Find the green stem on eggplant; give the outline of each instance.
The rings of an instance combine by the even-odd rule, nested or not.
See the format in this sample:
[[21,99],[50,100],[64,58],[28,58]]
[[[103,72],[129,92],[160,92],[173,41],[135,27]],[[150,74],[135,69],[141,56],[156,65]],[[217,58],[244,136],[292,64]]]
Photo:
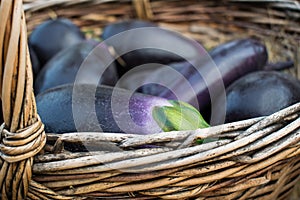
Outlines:
[[[152,112],[153,118],[164,132],[174,131],[193,130],[200,128],[206,128],[210,126],[203,118],[199,111],[191,105],[187,103],[181,101],[169,100],[169,102],[173,105],[171,106],[156,106],[154,107]],[[203,139],[199,139],[195,142],[199,144],[203,143]]]

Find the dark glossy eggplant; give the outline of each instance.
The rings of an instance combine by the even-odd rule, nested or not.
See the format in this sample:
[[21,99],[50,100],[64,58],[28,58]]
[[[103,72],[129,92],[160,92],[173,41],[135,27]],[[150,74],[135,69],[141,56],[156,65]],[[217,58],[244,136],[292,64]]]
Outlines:
[[[45,126],[46,132],[50,132],[61,133],[82,131],[103,132],[124,132],[144,134],[148,133],[150,129],[147,130],[142,127],[138,129],[137,128],[129,125],[131,119],[129,114],[124,111],[124,101],[128,104],[129,93],[124,90],[117,90],[117,98],[114,98],[115,102],[112,107],[113,88],[102,86],[95,87],[94,85],[89,85],[81,84],[74,87],[71,85],[63,85],[49,90],[41,94],[36,97],[38,112]],[[131,113],[133,118],[139,126],[138,127],[145,125],[144,123],[150,123],[156,131],[158,127],[154,121],[151,122],[152,117],[148,115],[150,109],[155,105],[169,105],[168,101],[158,97],[154,97],[152,102],[144,95],[137,94],[132,98],[131,103],[132,106],[136,106],[135,113]],[[128,123],[128,130],[122,130],[117,123],[116,120],[124,120],[119,123]],[[92,117],[96,115],[96,120]]]
[[289,69],[293,67],[294,67],[294,61],[290,60],[286,61],[271,62],[267,63],[265,67],[264,66],[264,70],[268,71],[269,70],[271,71],[276,70],[281,71],[279,70],[284,70]]
[[[48,90],[40,94],[36,98],[38,112],[45,126],[46,132],[64,133],[81,131],[86,132],[121,132],[137,134],[148,134],[160,132],[162,131],[160,127],[164,127],[164,120],[168,122],[167,126],[168,130],[181,129],[194,129],[202,126],[207,127],[209,124],[203,123],[202,118],[197,114],[196,109],[186,104],[171,101],[158,97],[137,93],[132,93],[131,91],[100,85],[81,84],[71,85],[67,84],[54,88]],[[196,126],[192,126],[196,122],[200,122]],[[182,121],[184,124],[181,126]]]
[[[211,100],[215,101],[221,92],[225,98],[225,90],[224,86],[226,87],[238,78],[251,72],[263,69],[267,61],[267,51],[264,45],[256,40],[252,39],[239,39],[220,45],[210,52],[211,59],[207,56],[201,57],[197,60],[174,63],[168,65],[168,67],[163,67],[156,65],[152,65],[153,70],[144,71],[142,70],[134,70],[126,76],[122,78],[118,86],[129,89],[136,89],[140,92],[169,99],[178,99],[182,101],[187,102],[200,109],[201,113],[207,111],[209,116]],[[152,82],[157,84],[147,84]]]
[[110,85],[114,86],[118,79],[118,75],[114,64],[109,62],[113,59],[108,50],[106,45],[103,43],[98,44],[98,42],[92,41],[84,41],[80,43],[63,50],[53,57],[43,68],[38,75],[35,82],[34,88],[36,94],[37,94],[46,90],[53,87],[64,84],[77,82],[79,81],[85,83]]
[[[126,20],[113,23],[110,24],[104,27],[101,37],[104,40],[106,40],[113,36],[123,32],[126,31],[138,28],[153,27],[157,27],[157,25],[153,23],[146,21],[140,20],[136,20],[130,19],[132,20]],[[117,55],[113,55],[117,58],[115,62],[116,66],[117,66],[118,74],[121,76],[125,73],[127,72],[129,66],[127,65],[131,63],[125,63],[124,60],[123,60],[119,58],[117,53],[115,52],[112,53],[116,54]]]
[[137,28],[150,27],[157,27],[157,25],[153,23],[147,21],[137,20],[123,20],[125,21],[121,21],[113,23],[112,23],[104,27],[101,37],[104,41],[105,40],[111,37],[124,31],[125,31]]
[[178,62],[183,61],[186,59],[190,60],[198,57],[204,53],[206,53],[204,49],[195,41],[189,39],[176,32],[158,27],[145,27],[133,29],[126,30],[126,25],[118,30],[125,31],[104,40],[108,45],[113,47],[116,55],[121,57],[116,61],[123,61],[119,63],[123,66],[118,69],[120,74],[122,75],[126,73],[130,70],[137,66],[150,63],[155,63],[168,64],[174,62]]
[[68,19],[64,18],[57,18],[59,19],[49,20],[45,21],[36,27],[31,34],[29,38],[29,46],[30,44],[37,55],[41,65],[42,66],[51,58],[57,53],[63,49],[76,44],[80,42],[85,39],[84,35],[80,30],[73,22]]
[[300,102],[300,81],[295,78],[291,75],[280,72],[273,72],[275,71],[265,72],[261,71],[259,72],[254,72],[243,77],[239,79],[229,86],[226,91],[226,95],[227,99],[226,104],[226,122],[238,121],[251,118],[270,115],[295,103]]

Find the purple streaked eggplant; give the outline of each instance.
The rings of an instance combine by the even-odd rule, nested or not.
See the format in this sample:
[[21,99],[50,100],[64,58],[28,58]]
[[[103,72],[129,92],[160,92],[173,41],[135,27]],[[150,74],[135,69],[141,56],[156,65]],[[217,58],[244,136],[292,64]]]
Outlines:
[[[169,64],[168,67],[153,67],[153,69],[146,72],[138,69],[136,75],[134,71],[133,71],[121,80],[118,86],[128,89],[136,89],[139,85],[138,91],[144,93],[169,99],[178,99],[187,102],[200,109],[201,113],[205,110],[210,108],[211,100],[212,100],[211,95],[217,96],[225,88],[221,86],[222,84],[226,87],[240,77],[254,71],[262,70],[267,61],[268,54],[265,46],[257,40],[251,39],[240,39],[225,43],[217,47],[210,52],[211,59],[205,57],[195,60],[173,63]],[[157,83],[154,85],[149,83],[151,82]],[[211,93],[209,92],[209,88],[211,88]],[[177,73],[178,77],[174,77]],[[135,85],[134,80],[137,80]],[[141,77],[139,79],[135,77]]]
[[118,79],[118,75],[114,63],[107,66],[108,60],[113,60],[105,44],[101,43],[91,40],[84,41],[69,47],[63,50],[57,54],[45,65],[36,78],[35,83],[35,93],[37,94],[46,90],[53,87],[64,84],[70,83],[74,83],[74,81],[79,81],[87,83],[96,83],[114,86]]
[[80,30],[73,22],[68,19],[64,18],[60,18],[56,19],[52,19],[45,21],[37,26],[30,35],[29,40],[29,45],[31,45],[37,56],[40,62],[41,66],[42,66],[51,58],[61,50],[73,45],[77,44],[85,39],[84,34]]
[[[181,68],[180,72],[191,84],[196,94],[197,101],[199,105],[199,110],[203,110],[212,103],[210,96],[219,94],[223,88],[217,86],[223,83],[225,87],[229,86],[232,82],[249,73],[263,69],[267,62],[268,58],[266,47],[259,41],[252,39],[238,39],[240,40],[235,40],[225,43],[210,51],[210,55],[218,70],[211,69],[214,67],[210,61],[200,65],[201,67],[196,69],[191,67],[184,67],[182,68],[177,64],[174,68]],[[171,88],[174,91],[179,91],[184,96],[185,89],[181,87],[180,81],[176,81]],[[167,89],[158,96],[166,98],[170,95],[173,95]],[[222,80],[214,79],[217,75],[216,73],[220,73]],[[211,95],[209,92],[208,87],[216,89]],[[196,97],[193,97],[186,102],[190,102]],[[205,84],[211,84],[206,86]]]
[[[186,59],[190,60],[198,57],[204,53],[205,51],[200,44],[193,40],[187,38],[176,32],[159,27],[151,27],[152,24],[148,26],[148,24],[144,26],[136,26],[128,25],[127,22],[118,23],[110,35],[113,36],[108,38],[104,37],[106,43],[113,48],[117,57],[121,58],[116,60],[123,66],[118,68],[120,75],[123,75],[135,67],[145,64],[152,63],[168,64],[174,62],[184,61]],[[119,34],[115,34],[119,31]]]
[[209,126],[203,119],[198,111],[190,105],[183,103],[174,101],[170,101],[163,98],[133,92],[123,89],[100,85],[97,86],[89,84],[78,84],[74,85],[66,84],[48,90],[40,94],[36,98],[38,113],[44,123],[46,132],[64,133],[81,131],[96,132],[120,132],[136,134],[148,134],[160,132],[163,130],[183,130],[200,128]]
[[[251,73],[237,80],[228,87],[226,91],[226,122],[240,121],[241,120],[257,117],[270,115],[295,103],[300,102],[300,81],[291,75],[282,72],[270,71],[260,71]],[[220,106],[223,102],[219,102],[215,105]]]

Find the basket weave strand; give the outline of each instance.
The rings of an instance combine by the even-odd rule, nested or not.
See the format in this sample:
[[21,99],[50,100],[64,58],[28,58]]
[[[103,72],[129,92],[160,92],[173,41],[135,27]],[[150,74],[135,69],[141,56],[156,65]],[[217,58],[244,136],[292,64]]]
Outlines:
[[[267,183],[271,183],[271,181],[257,176],[264,176],[265,173],[272,174],[270,170],[279,164],[288,163],[287,168],[293,168],[297,171],[299,166],[290,162],[290,158],[299,154],[298,146],[289,148],[274,155],[274,151],[281,147],[274,146],[269,153],[269,157],[258,162],[252,165],[246,163],[241,165],[236,153],[231,156],[226,155],[224,150],[229,151],[240,148],[238,145],[231,145],[232,149],[221,146],[217,147],[208,145],[208,144],[189,148],[181,150],[170,151],[170,149],[163,149],[155,154],[147,153],[147,150],[142,150],[107,153],[95,152],[90,154],[84,153],[81,158],[79,153],[76,157],[66,160],[62,158],[50,156],[38,157],[42,160],[41,164],[35,164],[34,170],[37,175],[42,174],[36,179],[42,181],[50,187],[57,187],[55,183],[66,188],[79,184],[76,188],[72,189],[60,190],[61,194],[83,194],[87,192],[107,191],[107,195],[121,194],[125,195],[129,189],[133,192],[141,191],[139,194],[158,196],[162,198],[174,199],[176,196],[181,199],[183,195],[192,196],[196,194],[191,192],[196,185],[201,185],[203,191],[212,189],[214,192],[219,187],[223,189],[225,185],[231,185],[230,181],[221,182],[219,186],[209,184],[223,178],[231,178],[242,181],[241,187],[231,186],[232,190],[237,190],[236,194],[242,194],[238,191],[240,187],[251,188],[255,182],[258,191],[260,191],[258,186]],[[299,104],[297,104],[262,120],[261,118],[225,125],[229,128],[224,127],[225,133],[220,131],[217,135],[218,127],[213,127],[208,130],[200,129],[196,137],[200,135],[208,137],[212,135],[222,138],[222,134],[227,135],[226,130],[234,133],[238,130],[247,130],[247,127],[253,127],[252,130],[257,129],[259,135],[254,133],[243,139],[251,144],[237,142],[237,144],[245,147],[241,153],[245,153],[252,146],[250,138],[254,141],[256,137],[265,135],[274,129],[279,130],[283,126],[271,126],[276,122],[281,121],[289,115],[291,115],[290,120],[297,120],[298,114],[295,119],[294,112],[299,112]],[[173,141],[177,137],[182,139],[182,135],[173,132],[173,137],[169,136],[169,140],[164,137],[165,133],[160,133],[161,137],[157,136],[150,140],[146,138],[143,144],[150,144],[164,141],[166,143]],[[138,141],[140,136],[130,135],[124,136],[118,139],[110,137],[102,137],[108,142],[121,142],[130,139]],[[61,139],[70,142],[78,140],[77,133],[64,134]],[[97,133],[87,133],[88,137],[82,136],[83,140],[88,138],[99,137]],[[218,154],[214,153],[225,154],[224,162],[213,163],[219,160]],[[298,139],[289,141],[289,146],[300,140]],[[299,134],[298,128],[295,133],[292,129],[288,129],[292,134]],[[211,156],[216,156],[216,159],[204,160]],[[258,126],[265,127],[266,131],[261,130]],[[272,179],[280,178],[277,173]],[[123,169],[120,171],[110,171],[113,169]],[[207,175],[205,174],[215,171],[215,174]],[[84,182],[89,185],[84,186],[79,186]],[[50,174],[49,178],[43,177],[46,174]],[[88,177],[81,176],[79,179],[79,174],[84,174]],[[237,137],[238,135],[232,133],[232,137]],[[138,177],[141,182],[135,183]],[[171,190],[173,194],[172,198],[169,193]],[[74,182],[71,181],[70,178],[74,178]],[[169,155],[176,159],[172,160]],[[194,156],[185,157],[190,154]],[[76,163],[74,167],[71,162]],[[57,181],[52,184],[53,179]],[[224,140],[224,144],[229,143]],[[282,158],[287,158],[283,162]],[[182,192],[188,188],[187,192]],[[262,122],[257,124],[258,120]],[[274,172],[279,171],[276,168]],[[137,174],[133,172],[142,172]],[[54,134],[50,137],[54,138]],[[100,163],[108,163],[103,165]],[[242,179],[246,177],[246,181]]]
[[[49,133],[45,135],[42,124],[37,114],[34,96],[32,90],[32,75],[27,43],[27,33],[23,9],[26,11],[27,23],[30,32],[36,24],[49,17],[62,16],[69,17],[84,30],[91,31],[96,35],[101,33],[101,27],[122,18],[133,18],[137,17],[150,20],[194,38],[209,48],[229,39],[241,36],[254,36],[264,41],[270,53],[270,60],[275,61],[281,59],[293,59],[296,65],[290,72],[296,75],[300,73],[298,69],[299,59],[295,45],[300,42],[299,15],[299,1],[245,1],[237,0],[200,2],[195,0],[181,1],[177,0],[167,1],[154,0],[132,1],[123,1],[67,0],[61,1],[25,0],[24,8],[21,0],[1,0],[0,15],[0,56],[1,60],[0,73],[1,95],[5,124],[1,132],[1,165],[0,182],[2,199],[67,199],[104,198],[123,199],[232,199],[286,199],[298,180],[300,171],[300,102],[272,115],[198,130],[161,133],[145,136],[117,133],[73,133],[61,134]],[[119,147],[119,151],[110,151],[106,149],[88,152],[69,152],[64,149],[68,144],[82,142],[88,146],[94,147],[106,143]],[[214,137],[220,140],[195,146],[194,140]],[[145,145],[155,145],[156,148],[138,148]]]

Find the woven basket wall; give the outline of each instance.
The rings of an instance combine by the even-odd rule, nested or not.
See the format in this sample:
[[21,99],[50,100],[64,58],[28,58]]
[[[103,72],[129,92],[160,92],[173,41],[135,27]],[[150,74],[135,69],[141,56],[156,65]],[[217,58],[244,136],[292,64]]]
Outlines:
[[[54,133],[44,134],[42,121],[38,118],[32,87],[31,65],[27,48],[27,36],[37,24],[46,19],[61,16],[71,19],[86,32],[88,37],[99,37],[104,25],[123,19],[138,18],[153,21],[164,27],[177,31],[200,42],[208,49],[228,40],[247,36],[256,37],[265,42],[269,52],[269,60],[274,62],[278,61],[293,60],[296,66],[287,72],[300,78],[300,1],[258,1],[226,0],[222,1],[178,0],[138,0],[134,1],[96,0],[21,0],[1,0],[0,15],[0,23],[1,97],[5,124],[1,128],[1,170],[0,177],[1,199],[177,199],[287,199],[299,178],[300,170],[300,102],[270,116],[253,119],[192,131],[181,131],[143,136],[127,134],[71,133],[60,135]],[[67,152],[62,149],[65,142],[91,141],[95,142],[112,142],[124,150],[119,152]],[[223,140],[195,146],[191,145],[195,138],[219,137]],[[157,144],[160,148],[139,149],[135,147],[147,144]]]

